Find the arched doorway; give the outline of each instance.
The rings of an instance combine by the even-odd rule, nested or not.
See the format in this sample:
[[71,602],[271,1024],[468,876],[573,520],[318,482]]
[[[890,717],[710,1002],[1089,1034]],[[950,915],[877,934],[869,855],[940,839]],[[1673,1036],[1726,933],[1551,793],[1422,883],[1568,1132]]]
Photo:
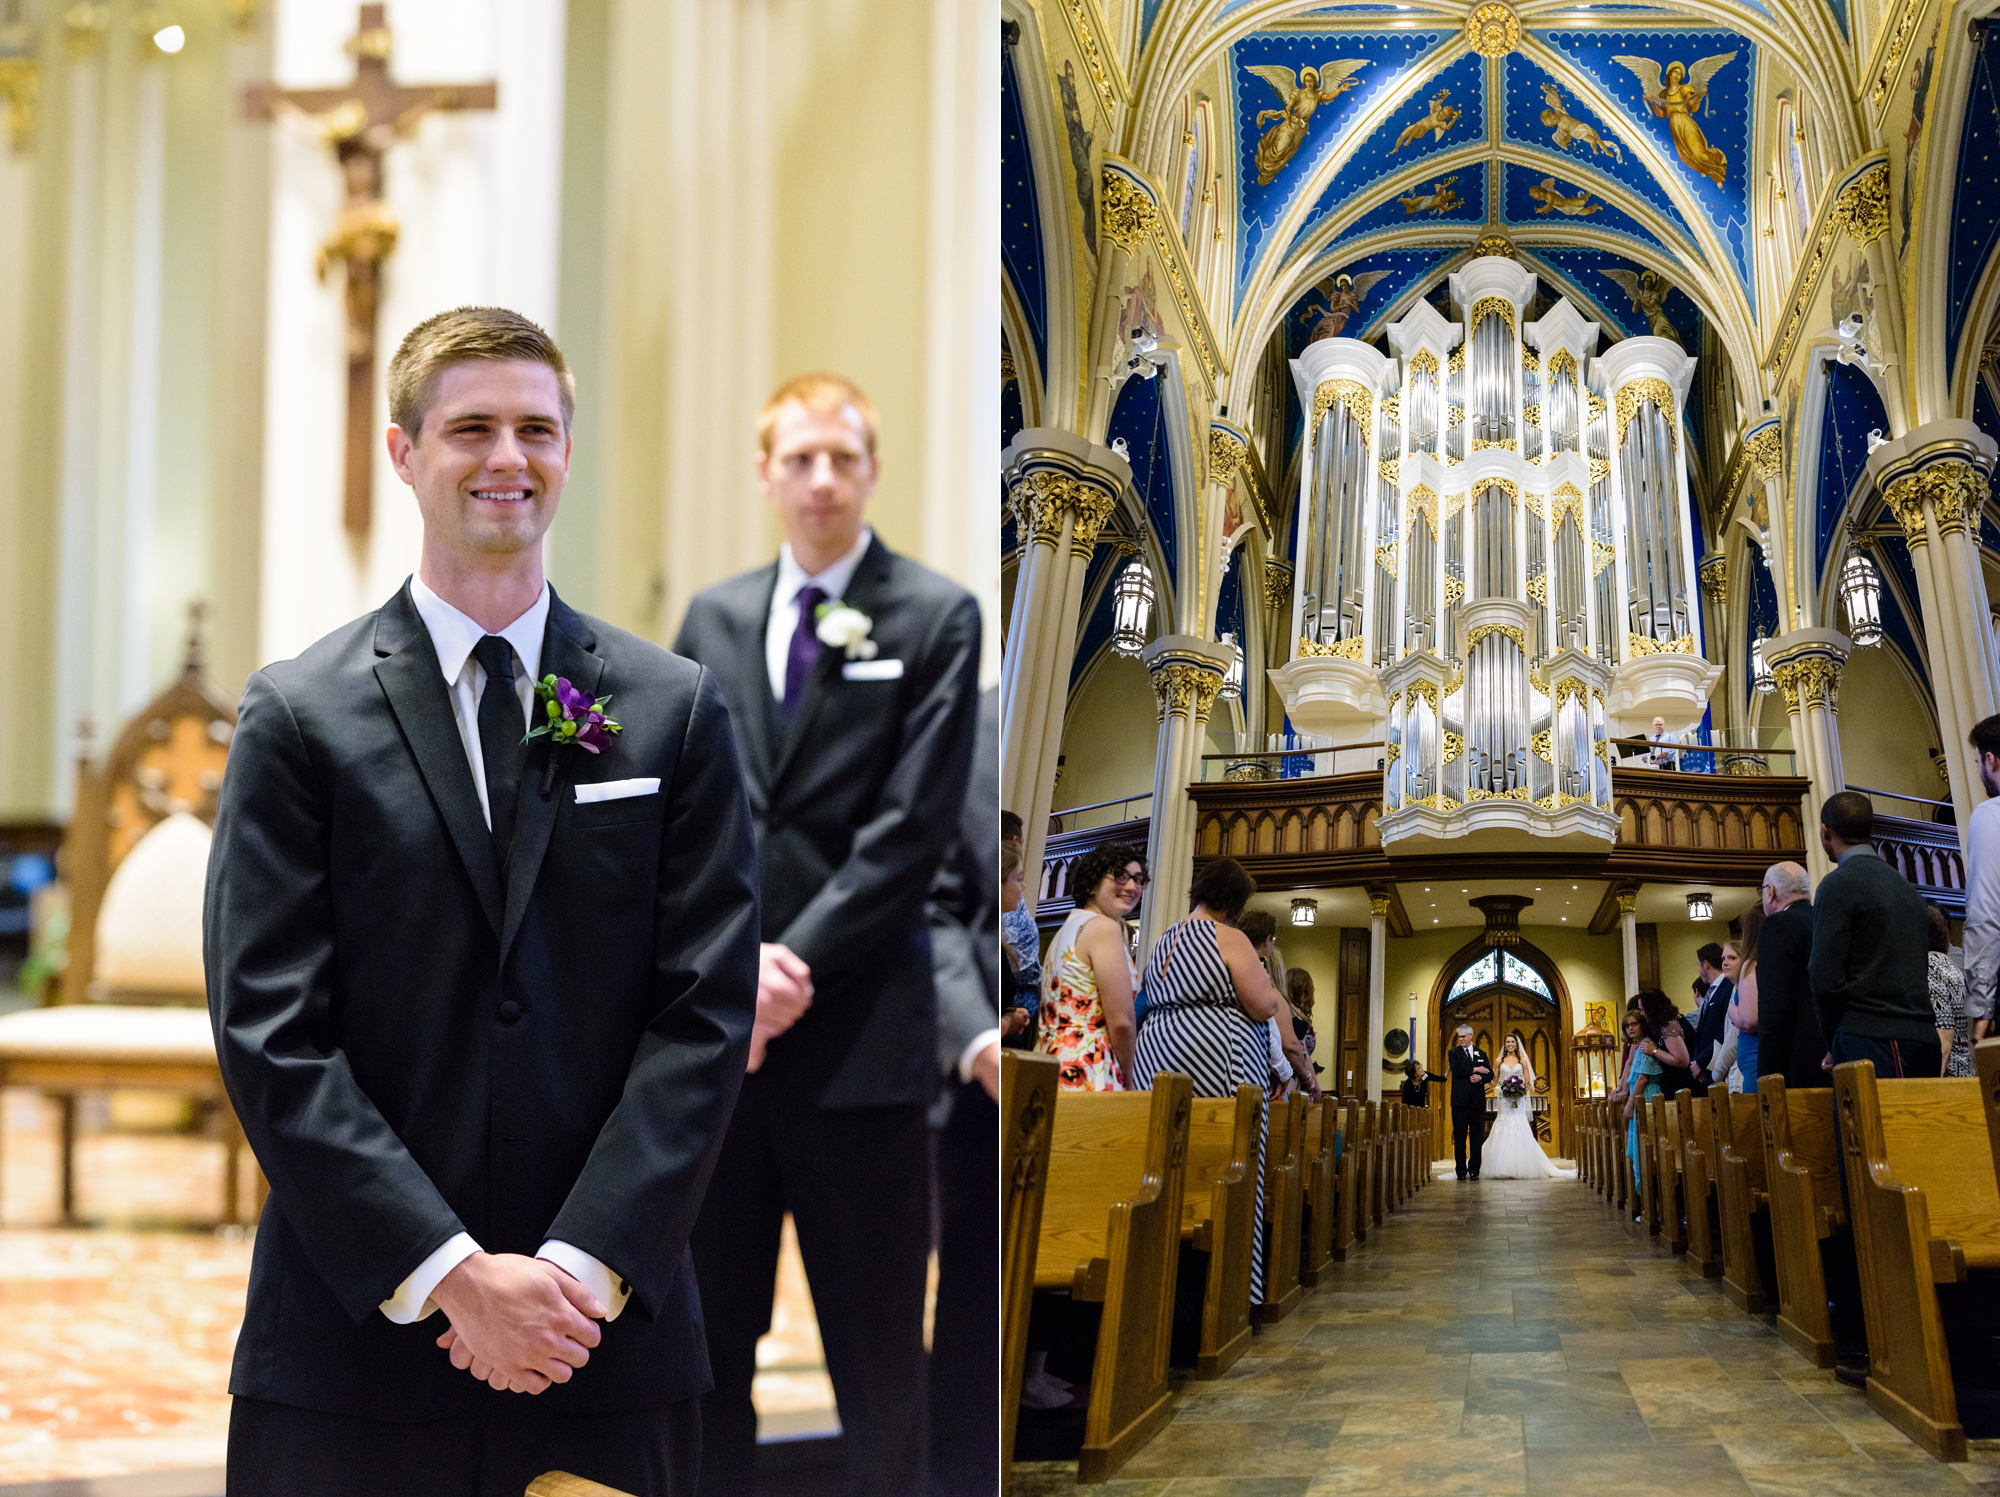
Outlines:
[[[1497,1060],[1505,1034],[1518,1034],[1536,1075],[1534,1123],[1537,1136],[1553,1154],[1571,1157],[1570,1102],[1573,1085],[1571,998],[1555,962],[1525,939],[1504,947],[1488,947],[1483,933],[1453,955],[1442,967],[1429,1001],[1431,1055],[1425,1064],[1442,1073],[1445,1053],[1459,1024],[1471,1025],[1477,1045]],[[1448,1103],[1437,1120],[1445,1154],[1449,1152]]]

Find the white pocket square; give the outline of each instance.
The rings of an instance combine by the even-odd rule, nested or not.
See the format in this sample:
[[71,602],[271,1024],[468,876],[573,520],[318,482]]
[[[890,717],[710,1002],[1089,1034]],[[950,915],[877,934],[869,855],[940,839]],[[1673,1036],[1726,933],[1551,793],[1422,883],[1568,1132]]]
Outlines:
[[904,662],[899,659],[852,660],[842,666],[842,679],[861,681],[884,681],[901,679],[904,673]]
[[623,780],[575,785],[576,803],[585,804],[658,793],[661,781],[657,778],[633,778]]

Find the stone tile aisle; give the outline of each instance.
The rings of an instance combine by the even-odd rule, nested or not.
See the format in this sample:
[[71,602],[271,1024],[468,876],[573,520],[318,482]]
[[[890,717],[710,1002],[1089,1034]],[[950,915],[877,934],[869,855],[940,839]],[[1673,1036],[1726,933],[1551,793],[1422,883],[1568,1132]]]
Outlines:
[[1107,1485],[1077,1488],[1072,1464],[1017,1464],[1014,1497],[1348,1497],[1553,1497],[1557,1494],[1658,1494],[1662,1497],[1914,1497],[2000,1492],[2000,1442],[1974,1442],[1969,1464],[1939,1464],[1869,1409],[1864,1396],[1808,1363],[1690,1266],[1583,1186],[1568,1182],[1458,1182],[1447,1175],[1401,1209],[1287,1318],[1258,1335],[1250,1351],[1222,1380],[1181,1384],[1173,1421]]

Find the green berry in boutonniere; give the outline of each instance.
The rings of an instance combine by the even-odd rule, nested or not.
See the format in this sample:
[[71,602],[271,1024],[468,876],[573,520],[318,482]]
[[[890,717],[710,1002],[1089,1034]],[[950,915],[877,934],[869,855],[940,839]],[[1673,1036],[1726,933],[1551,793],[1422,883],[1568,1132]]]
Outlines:
[[605,713],[611,698],[607,696],[592,701],[574,687],[569,680],[550,674],[534,685],[543,721],[525,735],[530,740],[547,736],[555,747],[573,744],[595,755],[610,743],[611,737],[622,731],[622,726]]
[[867,660],[875,658],[879,646],[869,637],[873,626],[873,620],[859,611],[842,603],[821,603],[817,610],[817,636],[824,645],[845,650],[846,658]]

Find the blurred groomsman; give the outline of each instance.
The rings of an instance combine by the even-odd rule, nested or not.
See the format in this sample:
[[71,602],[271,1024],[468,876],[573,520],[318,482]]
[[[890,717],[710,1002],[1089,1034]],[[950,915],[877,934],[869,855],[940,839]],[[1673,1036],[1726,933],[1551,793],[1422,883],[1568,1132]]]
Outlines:
[[937,1022],[925,900],[963,814],[976,726],[980,620],[974,598],[951,582],[888,550],[862,521],[879,473],[876,415],[863,393],[843,377],[816,373],[781,386],[760,414],[757,473],[786,539],[776,562],[708,589],[692,600],[674,649],[716,672],[731,708],[758,840],[765,942],[747,1079],[692,1241],[716,1387],[703,1404],[703,1497],[751,1492],[755,1479],[754,1345],[769,1325],[783,1215],[794,1220],[842,1425],[850,1491],[868,1497],[913,1497],[924,1490],[928,1443],[922,1323],[931,1232],[927,1108],[937,1089]]

